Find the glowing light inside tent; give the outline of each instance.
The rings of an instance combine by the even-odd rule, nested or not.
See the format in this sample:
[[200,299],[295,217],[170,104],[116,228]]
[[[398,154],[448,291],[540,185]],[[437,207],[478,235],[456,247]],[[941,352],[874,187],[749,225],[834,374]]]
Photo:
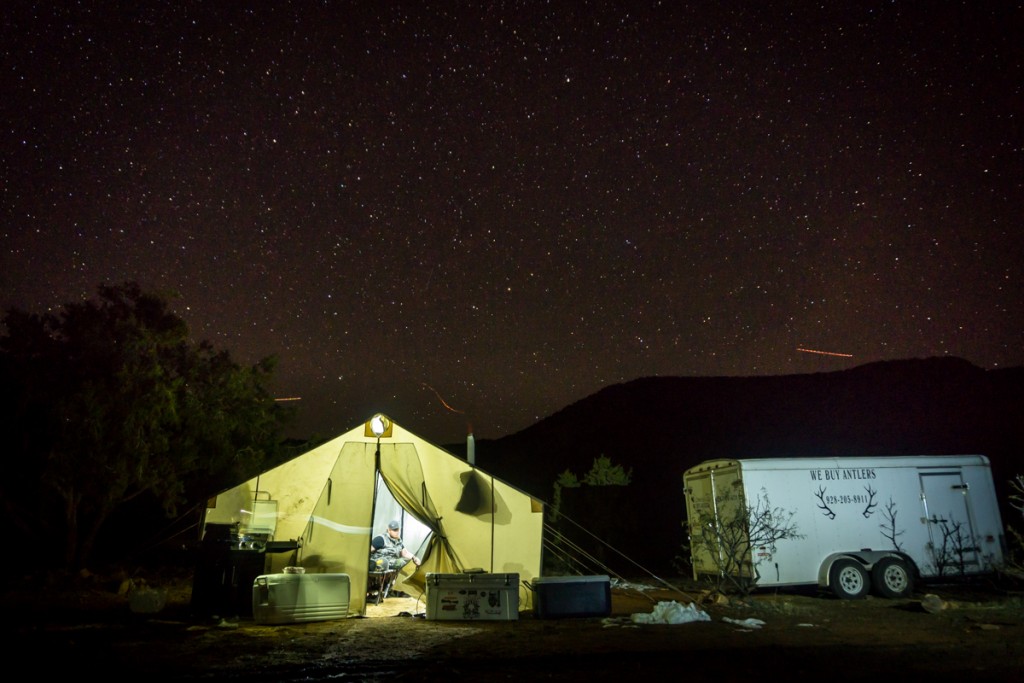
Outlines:
[[376,437],[379,438],[383,436],[390,436],[391,428],[391,421],[384,415],[378,413],[372,417],[368,424],[369,431]]

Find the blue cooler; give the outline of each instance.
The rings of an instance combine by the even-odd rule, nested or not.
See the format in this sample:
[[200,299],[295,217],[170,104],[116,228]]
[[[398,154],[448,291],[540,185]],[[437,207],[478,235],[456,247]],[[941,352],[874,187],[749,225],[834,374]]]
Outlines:
[[610,615],[611,607],[610,578],[606,575],[572,576],[538,577],[531,582],[534,593],[534,615],[539,618],[602,617]]

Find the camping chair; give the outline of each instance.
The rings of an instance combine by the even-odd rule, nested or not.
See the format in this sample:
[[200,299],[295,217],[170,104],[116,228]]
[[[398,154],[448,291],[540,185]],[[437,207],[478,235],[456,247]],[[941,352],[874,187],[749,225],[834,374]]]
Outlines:
[[379,605],[387,596],[394,584],[398,573],[398,569],[388,569],[379,571],[371,571],[368,573],[367,590],[367,595],[368,601],[372,600]]

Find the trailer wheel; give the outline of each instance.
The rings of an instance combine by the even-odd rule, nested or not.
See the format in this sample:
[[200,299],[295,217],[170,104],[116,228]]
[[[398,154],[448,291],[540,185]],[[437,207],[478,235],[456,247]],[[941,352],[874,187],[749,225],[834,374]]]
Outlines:
[[830,586],[834,594],[841,599],[860,599],[866,595],[870,587],[869,577],[867,572],[861,564],[855,560],[843,558],[836,561],[830,569]]
[[873,567],[871,573],[872,583],[875,590],[880,596],[891,599],[909,597],[913,589],[913,574],[905,561],[892,557],[886,557],[878,561]]

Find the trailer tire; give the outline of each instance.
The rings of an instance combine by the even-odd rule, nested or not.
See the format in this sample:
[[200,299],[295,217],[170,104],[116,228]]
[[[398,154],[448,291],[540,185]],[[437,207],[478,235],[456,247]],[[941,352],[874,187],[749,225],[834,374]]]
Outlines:
[[913,590],[913,574],[906,561],[892,557],[885,557],[876,562],[871,571],[872,584],[875,591],[879,596],[892,599],[909,597]]
[[841,599],[851,600],[865,597],[870,588],[870,581],[868,573],[858,561],[847,558],[841,558],[834,563],[829,571],[830,587],[835,596]]

